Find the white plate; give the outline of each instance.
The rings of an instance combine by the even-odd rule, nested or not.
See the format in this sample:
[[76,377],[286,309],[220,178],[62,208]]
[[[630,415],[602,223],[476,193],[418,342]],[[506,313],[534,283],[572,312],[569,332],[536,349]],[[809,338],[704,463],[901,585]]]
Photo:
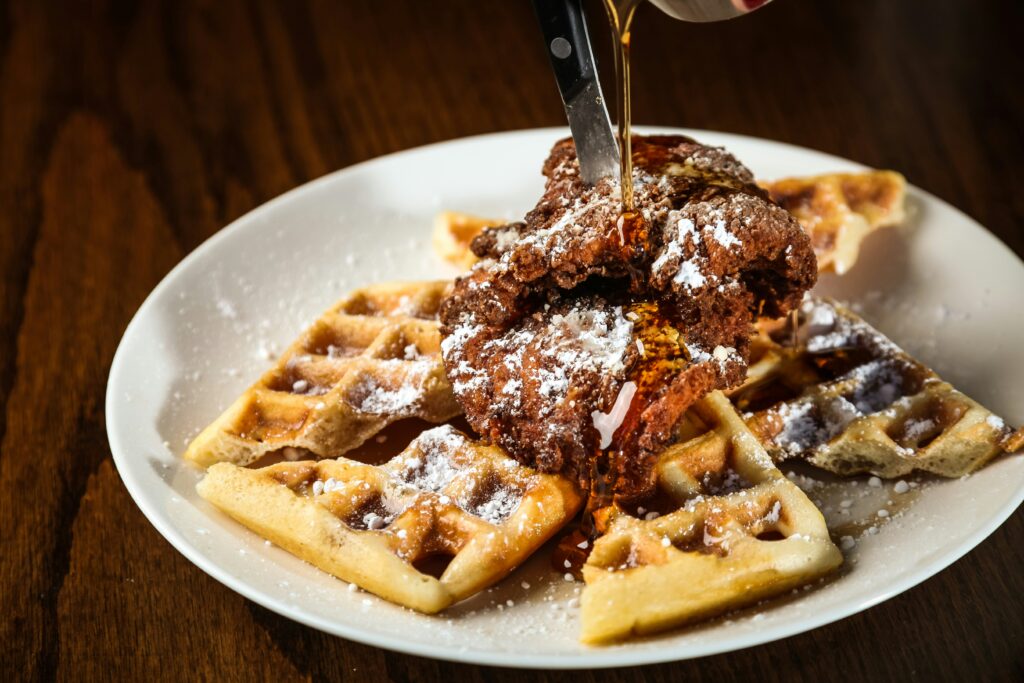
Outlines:
[[[198,498],[193,489],[201,474],[178,459],[186,444],[268,365],[267,353],[282,349],[310,321],[348,289],[375,281],[450,276],[455,272],[434,258],[428,242],[432,216],[443,207],[497,217],[518,218],[538,199],[542,186],[540,164],[562,130],[549,129],[477,137],[429,146],[370,161],[311,182],[249,213],[209,240],[178,265],[151,294],[127,329],[112,365],[106,403],[108,433],[116,466],[138,506],[165,538],[201,569],[244,596],[280,614],[330,633],[385,648],[436,658],[517,667],[608,667],[683,659],[747,647],[802,632],[864,610],[929,578],[978,544],[1014,511],[1024,497],[1024,457],[1003,458],[967,479],[929,483],[902,496],[863,483],[821,486],[812,491],[833,523],[840,522],[838,499],[854,499],[854,520],[874,519],[879,506],[907,509],[857,541],[837,578],[804,593],[661,636],[598,649],[577,644],[578,612],[570,602],[576,587],[550,571],[543,551],[500,586],[437,617],[418,615],[361,592],[349,592],[344,584],[263,541]],[[819,290],[862,304],[865,317],[956,385],[1016,425],[1024,422],[1024,325],[1018,294],[1024,290],[1024,266],[1011,251],[971,219],[920,189],[909,188],[910,221],[904,227],[872,235],[856,268],[843,278],[825,277]],[[780,143],[710,132],[690,131],[700,141],[727,146],[762,178],[860,169],[856,163]]]

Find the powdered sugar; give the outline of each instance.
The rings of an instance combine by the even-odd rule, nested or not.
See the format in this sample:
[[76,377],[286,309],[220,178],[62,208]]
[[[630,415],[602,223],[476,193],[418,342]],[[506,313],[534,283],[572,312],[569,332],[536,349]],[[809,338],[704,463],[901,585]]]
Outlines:
[[699,241],[699,237],[694,222],[689,218],[681,215],[675,210],[668,213],[669,220],[675,219],[678,232],[678,244],[686,242],[688,238],[693,245],[697,245]]
[[509,379],[502,388],[502,393],[504,394],[513,396],[518,395],[522,388],[522,381],[518,379]]
[[676,209],[668,212],[665,221],[666,239],[661,251],[652,263],[651,273],[655,280],[670,281],[690,294],[718,281],[717,277],[707,271],[709,250],[714,249],[732,250],[743,245],[742,241],[729,227],[729,219],[737,225],[746,225],[737,216],[744,216],[744,202],[749,201],[749,197],[742,193],[736,193],[723,200],[692,202],[680,210]]
[[[624,359],[627,348],[633,345],[632,334],[633,324],[623,314],[621,307],[611,309],[589,308],[578,304],[566,314],[556,314],[551,317],[551,333],[546,338],[545,347],[540,349],[540,355],[555,359],[553,363],[542,365],[536,370],[540,394],[548,400],[547,412],[564,399],[570,387],[584,373],[594,373],[610,377],[618,376],[625,370]],[[513,351],[507,358],[521,363],[522,351]],[[487,347],[508,348],[500,339],[488,343]]]
[[483,330],[483,326],[476,323],[474,315],[465,312],[462,317],[459,324],[455,327],[453,331],[442,340],[441,345],[442,354],[445,359],[451,358],[455,352],[461,349],[467,342],[478,334]]
[[695,363],[700,363],[709,361],[712,359],[712,355],[696,344],[688,344],[684,341],[683,343],[691,360]]
[[907,440],[915,442],[930,431],[935,428],[936,424],[934,420],[928,418],[916,419],[912,418],[907,420],[904,426],[904,435]]
[[774,525],[778,523],[780,519],[781,509],[781,501],[776,500],[768,513],[764,518],[765,522],[770,525]]
[[775,437],[774,441],[780,448],[793,455],[812,450],[826,443],[839,434],[855,419],[863,415],[849,401],[842,397],[834,397],[818,406],[812,400],[804,400],[780,405],[774,413],[781,419],[782,429]]
[[521,492],[505,487],[499,487],[488,497],[474,507],[466,510],[492,524],[500,524],[513,514],[520,504],[522,499]]
[[372,511],[365,514],[362,519],[363,527],[369,530],[379,530],[384,528],[390,524],[394,519],[395,515],[393,514],[382,516],[375,512]]
[[382,414],[393,415],[408,411],[416,405],[422,396],[422,392],[414,386],[404,384],[394,389],[385,389],[381,387],[374,387],[357,408],[362,412],[376,414]]
[[506,227],[493,229],[489,232],[494,237],[495,247],[499,252],[503,252],[509,249],[520,237],[519,231],[513,226],[504,226]]
[[[558,360],[564,362],[595,365],[603,372],[613,375],[619,374],[623,369],[623,359],[625,351],[632,341],[633,324],[623,314],[621,307],[615,307],[610,314],[605,310],[576,307],[571,310],[565,315],[554,315],[551,319],[552,324],[564,326],[565,332],[564,341],[557,353]],[[564,348],[570,346],[575,348]]]
[[723,373],[727,371],[727,366],[731,363],[743,363],[743,359],[735,348],[717,345],[711,354],[711,358],[715,360]]
[[702,272],[700,267],[694,259],[681,261],[678,271],[673,279],[674,282],[683,286],[686,291],[691,293],[704,286],[707,280]]
[[237,310],[232,302],[223,298],[221,298],[216,301],[216,306],[221,316],[228,319],[236,319],[238,315]]
[[725,220],[719,219],[715,224],[712,230],[712,236],[722,247],[729,248],[742,245],[742,241],[726,228],[726,224]]
[[458,394],[478,390],[487,383],[488,378],[483,369],[471,366],[463,356],[465,345],[484,330],[484,326],[477,323],[474,315],[470,313],[464,313],[452,332],[443,339],[441,343],[442,356],[448,365],[455,364],[456,370],[453,374],[453,390]]
[[674,240],[669,242],[652,264],[651,268],[653,274],[661,274],[666,270],[670,263],[683,257],[683,252],[679,241]]
[[[612,307],[584,299],[568,307],[548,314],[538,313],[534,316],[541,325],[528,320],[520,326],[494,338],[488,338],[477,352],[481,358],[498,358],[501,362],[488,373],[487,369],[474,367],[466,358],[467,349],[486,328],[477,323],[474,314],[465,314],[453,332],[442,342],[442,350],[449,368],[455,367],[451,377],[455,394],[460,395],[485,390],[491,382],[496,382],[490,398],[498,412],[519,409],[523,390],[537,392],[543,399],[545,415],[558,407],[575,384],[586,384],[583,377],[590,375],[613,378],[624,374],[627,350],[634,349],[633,325],[620,307]],[[531,358],[528,368],[523,366],[525,354]]]
[[[668,212],[666,223],[670,225],[674,224],[678,230],[676,236],[668,242],[660,255],[656,258],[651,267],[653,274],[667,274],[668,269],[678,261],[678,267],[672,281],[685,288],[687,292],[692,292],[704,286],[707,280],[701,268],[700,262],[702,258],[696,250],[700,237],[695,224],[691,219],[680,214],[678,210]],[[685,254],[692,251],[694,253],[688,258],[684,258]]]
[[443,425],[423,432],[413,443],[420,455],[407,458],[404,463],[405,467],[400,474],[401,480],[418,489],[438,493],[450,484],[459,471],[451,462],[450,455],[457,449],[465,445],[466,438],[449,425]]
[[719,475],[712,473],[705,474],[701,481],[702,487],[707,495],[716,496],[729,495],[741,491],[750,487],[750,483],[743,478],[738,472],[731,468],[727,468]]
[[[522,490],[513,485],[499,483],[488,490],[486,495],[480,498],[458,484],[455,488],[461,491],[458,496],[449,489],[457,478],[464,475],[479,483],[486,476],[478,463],[470,459],[462,459],[455,457],[460,450],[469,446],[469,441],[463,434],[449,425],[443,425],[423,432],[412,444],[415,453],[399,463],[397,478],[404,484],[419,490],[440,495],[442,504],[450,504],[454,498],[454,503],[467,512],[493,524],[501,524],[517,510],[523,497]],[[508,467],[513,468],[517,467],[513,461],[508,460]]]
[[798,341],[806,346],[807,352],[817,354],[841,350],[856,346],[863,346],[869,348],[879,356],[895,354],[900,352],[899,347],[862,321],[838,315],[829,302],[808,298],[801,305],[802,323],[797,333]]
[[782,429],[774,438],[775,443],[780,447],[791,454],[797,454],[816,446],[827,440],[823,435],[825,433],[815,415],[813,403],[807,401],[791,404],[783,404],[777,409],[776,413],[782,421]]
[[853,380],[857,386],[850,399],[862,414],[871,414],[886,408],[903,395],[904,387],[904,378],[897,366],[897,360],[881,358],[869,362],[855,368],[841,377],[840,380]]

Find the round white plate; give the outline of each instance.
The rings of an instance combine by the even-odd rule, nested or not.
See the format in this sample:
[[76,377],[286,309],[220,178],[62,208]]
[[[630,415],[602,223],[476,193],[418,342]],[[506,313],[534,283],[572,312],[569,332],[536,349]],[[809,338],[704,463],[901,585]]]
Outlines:
[[[578,644],[578,587],[551,571],[544,551],[496,588],[433,618],[417,614],[355,590],[262,540],[197,497],[194,487],[202,474],[178,459],[188,441],[237,396],[310,321],[349,289],[376,281],[453,276],[455,271],[438,260],[430,248],[431,219],[438,210],[449,209],[512,219],[531,208],[542,190],[541,162],[564,130],[548,129],[474,137],[402,152],[345,169],[298,188],[249,213],[210,239],[178,265],[149,296],[126,331],[111,368],[106,402],[108,434],[116,466],[138,506],[165,538],[201,569],[244,596],[280,614],[330,633],[385,648],[437,658],[516,667],[609,667],[682,659],[742,648],[799,633],[866,609],[932,576],[978,544],[1014,511],[1024,497],[1024,457],[1005,457],[963,480],[926,482],[903,495],[859,481],[824,485],[797,477],[821,503],[830,524],[874,527],[858,535],[839,576],[815,589],[660,636],[597,649]],[[857,266],[843,278],[824,277],[819,290],[861,305],[865,318],[962,389],[1014,424],[1024,423],[1024,322],[1019,312],[1019,293],[1024,291],[1024,266],[1012,252],[970,218],[921,190],[909,188],[907,225],[870,236]],[[678,131],[730,149],[762,178],[861,169],[850,161],[776,142],[703,131]],[[853,499],[852,514],[842,516],[838,502]],[[875,515],[881,506],[895,513],[884,521]]]

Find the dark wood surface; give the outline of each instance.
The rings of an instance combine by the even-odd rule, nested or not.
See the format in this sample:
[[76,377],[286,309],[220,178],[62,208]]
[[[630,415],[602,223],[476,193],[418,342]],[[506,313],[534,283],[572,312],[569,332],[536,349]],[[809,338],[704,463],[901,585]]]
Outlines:
[[[137,510],[113,468],[104,428],[104,385],[117,342],[139,303],[177,261],[227,222],[299,183],[376,155],[459,136],[563,123],[563,116],[529,4],[524,0],[196,2],[25,2],[0,3],[0,646],[2,670],[15,679],[178,679],[517,680],[526,674],[413,658],[330,637],[273,614],[221,586],[174,551]],[[1020,37],[1024,14],[1016,1],[781,0],[751,18],[716,26],[686,26],[642,7],[635,32],[635,121],[737,132],[800,144],[905,173],[909,179],[978,219],[1019,254],[1023,253],[1024,62]],[[618,671],[538,674],[542,680],[919,679],[1024,679],[1024,516],[1018,513],[967,557],[915,589],[849,619],[784,641],[696,661]]]

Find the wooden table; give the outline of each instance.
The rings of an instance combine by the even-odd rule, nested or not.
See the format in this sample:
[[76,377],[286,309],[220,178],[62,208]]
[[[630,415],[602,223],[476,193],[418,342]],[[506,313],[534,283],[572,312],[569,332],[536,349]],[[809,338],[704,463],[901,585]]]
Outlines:
[[[351,643],[293,623],[245,600],[191,565],[165,542],[133,505],[112,464],[104,428],[104,385],[117,342],[137,307],[171,267],[209,235],[248,210],[309,179],[376,155],[469,134],[563,124],[563,114],[529,5],[525,0],[205,2],[25,2],[0,3],[0,490],[1,668],[16,678],[163,679],[344,678],[350,680],[515,680],[525,674],[431,661]],[[1019,32],[1024,16],[1019,3],[964,0],[928,3],[881,0],[781,0],[751,19],[700,28],[669,21],[649,6],[640,10],[635,33],[635,121],[737,132],[809,146],[880,167],[890,167],[976,218],[1020,254],[1024,253],[1024,136],[1024,71]],[[952,679],[1024,677],[1024,517],[1018,513],[965,559],[913,590],[854,617],[787,640],[717,657],[632,670],[542,674],[543,680]],[[605,36],[598,4],[589,3],[596,36]]]

